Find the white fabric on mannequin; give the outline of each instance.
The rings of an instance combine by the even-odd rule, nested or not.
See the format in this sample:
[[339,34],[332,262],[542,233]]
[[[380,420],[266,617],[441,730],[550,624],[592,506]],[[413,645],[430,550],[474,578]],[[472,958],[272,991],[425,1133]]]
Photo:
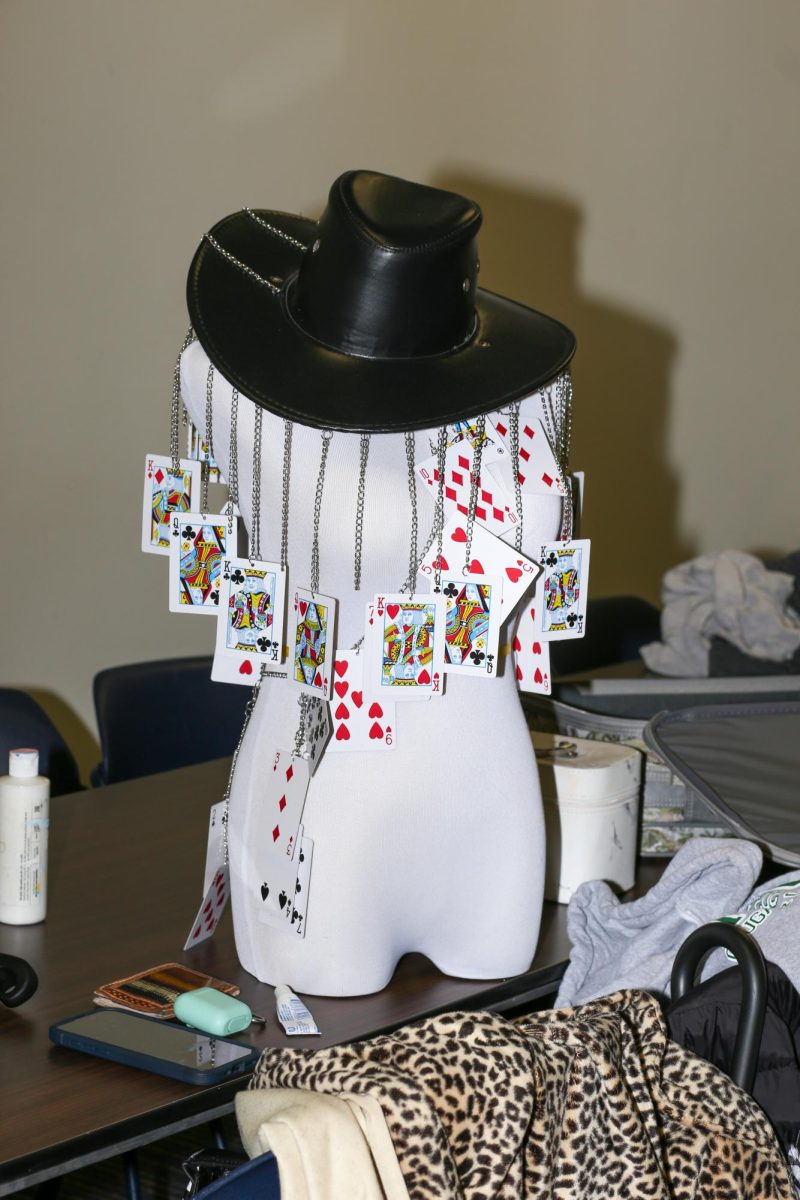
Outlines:
[[[397,746],[392,752],[324,753],[309,788],[303,815],[304,835],[314,842],[305,939],[259,922],[260,888],[248,849],[266,833],[259,823],[259,800],[276,748],[292,749],[298,720],[297,689],[283,680],[265,680],[241,748],[231,794],[228,831],[235,940],[240,963],[260,980],[313,994],[341,996],[371,993],[387,985],[402,954],[421,951],[445,974],[476,979],[509,976],[528,968],[538,939],[543,894],[544,830],[536,764],[509,657],[502,675],[492,680],[447,677],[443,698],[397,705]],[[335,432],[330,444],[320,522],[320,591],[339,600],[337,646],[349,649],[363,634],[365,605],[378,591],[397,591],[409,573],[410,503],[403,434],[372,434],[366,480],[361,591],[354,592],[354,534],[359,466],[359,434]],[[321,431],[295,423],[293,434],[288,546],[289,588],[309,585],[314,497],[321,453]],[[261,556],[279,560],[284,420],[264,411],[261,472]],[[207,356],[197,341],[184,352],[181,369],[182,395],[194,425],[205,430]],[[558,536],[561,498],[524,495],[524,551],[534,557],[538,543]],[[255,406],[241,395],[238,410],[239,505],[246,527],[251,529],[252,455]],[[215,371],[213,393],[213,449],[225,479],[230,451],[231,385]],[[434,513],[431,499],[418,485],[419,549],[425,545]],[[436,429],[416,433],[416,462],[430,455]],[[541,396],[523,400],[522,415],[541,416]]]

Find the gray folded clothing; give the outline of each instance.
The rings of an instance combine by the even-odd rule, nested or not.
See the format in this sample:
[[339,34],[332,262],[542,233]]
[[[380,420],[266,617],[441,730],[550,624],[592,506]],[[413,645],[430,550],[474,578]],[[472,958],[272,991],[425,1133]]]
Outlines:
[[[800,867],[758,886],[742,904],[728,910],[728,915],[718,915],[722,921],[737,925],[751,933],[759,943],[766,959],[780,966],[796,989],[800,990]],[[710,955],[702,973],[703,980],[732,966],[736,959],[727,950],[717,950]]]
[[697,838],[685,843],[670,862],[660,880],[642,898],[622,904],[606,882],[592,881],[580,885],[570,898],[566,925],[572,944],[571,957],[556,999],[556,1007],[573,1006],[621,989],[637,988],[667,996],[675,953],[692,930],[728,912],[735,913],[752,890],[762,865],[762,853],[757,845],[742,839],[713,839]]

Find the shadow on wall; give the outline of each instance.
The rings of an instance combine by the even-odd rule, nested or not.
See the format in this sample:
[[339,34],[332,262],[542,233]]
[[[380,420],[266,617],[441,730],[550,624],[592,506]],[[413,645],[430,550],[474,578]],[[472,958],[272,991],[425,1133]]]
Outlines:
[[662,577],[667,568],[694,556],[697,550],[678,532],[676,516],[678,482],[665,458],[671,367],[677,344],[670,332],[636,315],[583,295],[580,287],[578,253],[581,213],[575,205],[561,198],[523,190],[471,173],[442,169],[431,183],[473,198],[483,209],[484,221],[479,237],[482,286],[559,318],[576,333],[578,347],[573,366],[575,409],[571,465],[586,472],[586,503],[582,534],[592,538],[591,592],[594,596],[632,593],[658,602]]

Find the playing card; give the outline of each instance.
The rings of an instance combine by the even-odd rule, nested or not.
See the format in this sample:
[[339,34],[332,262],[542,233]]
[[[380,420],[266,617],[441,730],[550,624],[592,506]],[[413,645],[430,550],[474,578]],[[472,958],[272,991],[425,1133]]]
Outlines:
[[304,589],[299,589],[295,591],[290,629],[290,642],[292,655],[291,680],[305,692],[326,699],[330,699],[332,678],[331,662],[335,647],[334,637],[336,606],[335,599]]
[[212,680],[252,686],[259,676],[261,665],[276,666],[281,664],[286,584],[286,575],[278,564],[262,561],[252,561],[247,558],[224,558],[223,563],[215,651],[211,674]]
[[[478,439],[478,417],[451,423],[446,426],[446,449],[457,444],[468,445],[474,449]],[[484,432],[482,446],[482,462],[489,462],[494,461],[498,458],[506,456],[507,451],[504,443],[491,419],[486,416],[484,424]],[[431,454],[435,455],[437,448],[435,441],[431,440],[430,445]]]
[[[210,515],[192,511],[171,516],[171,525],[169,608],[174,613],[206,613],[216,616],[219,600],[222,566],[226,554],[229,534],[229,518],[223,514]],[[236,520],[232,517],[231,543],[235,545],[237,530]]]
[[277,750],[273,758],[272,765],[264,785],[263,799],[260,810],[260,827],[264,833],[263,841],[269,853],[281,859],[290,859],[294,857],[297,841],[297,833],[301,820],[311,775],[309,762],[287,750]]
[[545,639],[550,640],[582,637],[585,632],[590,546],[588,538],[542,544],[540,553],[544,574],[536,590],[541,601],[537,610],[539,631]]
[[300,842],[300,846],[297,858],[297,876],[290,920],[290,925],[294,932],[301,938],[305,936],[311,869],[313,853],[313,841],[303,835]]
[[551,695],[550,644],[539,635],[537,623],[537,599],[534,595],[526,604],[521,606],[512,643],[516,679],[519,690],[546,695]]
[[212,936],[226,905],[230,892],[229,871],[227,866],[219,866],[205,892],[203,899],[184,946],[184,951],[192,948]]
[[224,800],[218,802],[211,806],[209,816],[209,825],[206,860],[203,888],[204,894],[207,892],[217,871],[224,866],[224,828],[226,804]]
[[172,468],[172,458],[162,455],[146,455],[144,485],[142,535],[142,551],[165,555],[169,555],[171,540],[171,518],[174,513],[188,512],[191,508],[193,498],[199,497],[200,481],[200,465],[196,462],[181,458],[179,472],[175,474]]
[[[466,574],[441,572],[441,589],[446,605],[444,672],[448,674],[463,674],[494,677],[497,673],[499,635],[500,631],[502,584],[494,577],[472,573]],[[435,582],[435,577],[431,575],[431,587]]]
[[[477,494],[475,512],[475,520],[495,534],[502,534],[516,527],[519,522],[515,509],[513,490],[509,491],[489,477],[490,463],[484,473],[483,468],[477,482]],[[443,492],[445,517],[450,517],[455,511],[464,517],[468,516],[472,475],[473,448],[462,441],[452,445],[446,450]],[[424,483],[432,501],[435,502],[438,489],[438,477],[437,456],[433,456],[416,465],[415,470]]]
[[[557,493],[562,490],[561,473],[541,421],[531,417],[520,421],[519,430],[518,469],[520,485],[523,492]],[[497,431],[509,452],[508,457],[492,470],[491,474],[501,486],[513,492],[513,480],[509,431],[507,417],[499,417],[496,424]]]
[[331,728],[328,703],[316,697],[309,697],[306,704],[305,729],[300,755],[308,764],[312,777],[325,749],[331,732]]
[[209,476],[209,482],[215,483],[219,481],[220,473],[218,465],[213,456],[210,452],[207,445],[194,425],[190,422],[187,427],[187,457],[207,465]]
[[337,657],[334,663],[334,676],[331,709],[333,720],[333,731],[326,752],[393,750],[396,744],[396,708],[392,699],[365,695],[363,683],[364,652],[357,654],[350,650],[346,655]]
[[[541,567],[484,528],[474,524],[470,556],[469,573],[482,574],[498,579],[502,585],[502,619],[506,620],[522,597],[541,573]],[[448,521],[443,531],[441,569],[462,576],[465,566],[467,533],[465,520],[458,513]],[[428,579],[434,574],[438,555],[434,544],[421,563],[419,573]]]
[[365,689],[378,697],[389,696],[396,701],[418,701],[442,695],[443,686],[445,604],[442,595],[414,595],[392,594],[378,596],[368,605],[364,649],[365,658],[363,682]]

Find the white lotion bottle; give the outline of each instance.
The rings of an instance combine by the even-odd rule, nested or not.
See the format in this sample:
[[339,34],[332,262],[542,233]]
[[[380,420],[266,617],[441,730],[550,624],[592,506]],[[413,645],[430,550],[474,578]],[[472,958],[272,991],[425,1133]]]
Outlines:
[[0,922],[16,925],[35,924],[45,919],[47,900],[47,864],[50,784],[48,778],[38,775],[39,755],[36,749],[20,748],[9,751],[9,775],[0,777]]

